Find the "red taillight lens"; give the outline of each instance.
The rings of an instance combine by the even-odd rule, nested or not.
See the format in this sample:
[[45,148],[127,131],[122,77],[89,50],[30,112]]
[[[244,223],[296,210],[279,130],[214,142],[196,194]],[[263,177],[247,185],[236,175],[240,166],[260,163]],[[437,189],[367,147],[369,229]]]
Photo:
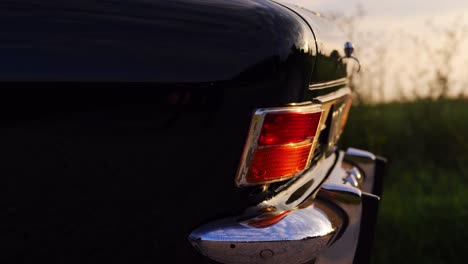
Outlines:
[[255,151],[252,162],[250,171],[247,177],[247,181],[251,183],[260,182],[264,182],[270,180],[280,179],[283,177],[293,175],[305,169],[308,163],[310,151],[313,144],[305,144],[307,145],[291,146],[276,146],[258,149]]
[[310,165],[310,161],[313,154],[321,119],[322,109],[320,105],[309,105],[303,106],[258,110],[252,120],[248,141],[245,147],[241,163],[236,180],[237,186],[261,184],[273,182],[291,178],[307,169]]
[[300,142],[312,137],[315,136],[318,124],[320,120],[321,112],[316,113],[275,113],[267,114],[265,117],[258,143],[261,146],[274,145]]

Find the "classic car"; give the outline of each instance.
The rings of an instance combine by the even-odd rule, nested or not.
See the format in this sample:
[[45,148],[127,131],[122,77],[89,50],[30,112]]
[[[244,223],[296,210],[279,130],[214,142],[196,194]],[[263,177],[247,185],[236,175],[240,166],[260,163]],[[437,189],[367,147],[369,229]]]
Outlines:
[[365,150],[340,147],[339,137],[344,131],[352,99],[349,80],[357,67],[352,45],[334,23],[318,13],[284,2],[265,0],[118,0],[100,1],[17,0],[0,2],[1,155],[2,195],[2,263],[244,263],[367,263],[371,255],[386,159]]

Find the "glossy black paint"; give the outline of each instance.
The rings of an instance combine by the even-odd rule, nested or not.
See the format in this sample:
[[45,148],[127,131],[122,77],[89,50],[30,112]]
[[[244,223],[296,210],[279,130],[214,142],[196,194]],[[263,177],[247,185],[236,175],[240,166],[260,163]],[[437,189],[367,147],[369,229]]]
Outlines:
[[[313,32],[316,39],[317,50],[315,66],[309,78],[309,85],[313,85],[347,78],[351,73],[347,69],[348,60],[344,58],[344,45],[347,40],[344,33],[330,18],[324,17],[320,14],[287,2],[277,1],[282,5],[294,12],[304,20],[306,21]],[[344,86],[343,83],[334,87],[329,87],[325,89],[305,89],[303,95],[303,101],[311,100],[317,96],[329,93]]]
[[[65,3],[61,1],[46,0],[38,3],[24,0],[0,3],[0,53],[2,60],[0,67],[0,81],[101,82],[176,83],[193,83],[232,82],[234,86],[244,82],[275,83],[265,93],[279,94],[278,103],[299,102],[308,100],[321,91],[308,91],[307,84],[328,81],[344,77],[343,64],[336,61],[342,54],[342,40],[336,37],[337,29],[311,12],[287,8],[271,1],[259,0],[211,1],[190,1],[186,0],[166,1],[117,1]],[[318,47],[310,27],[295,12],[301,15],[312,27],[319,40]],[[314,67],[316,60],[320,62],[321,67]]]
[[272,2],[263,0],[201,1],[176,0],[170,1],[84,1],[68,2],[48,0],[38,2],[21,0],[0,3],[1,57],[0,80],[98,81],[177,82],[183,83],[224,81],[248,76],[261,79],[261,73],[274,75],[290,56],[302,51],[311,56],[315,53],[314,39],[300,20],[291,12]]
[[[0,2],[0,116],[1,173],[6,180],[6,238],[10,243],[3,256],[20,263],[37,262],[41,259],[62,263],[155,263],[168,256],[175,263],[211,263],[194,252],[185,239],[193,227],[210,218],[233,213],[251,203],[250,190],[234,188],[234,176],[245,141],[253,109],[306,101],[325,91],[309,91],[309,84],[341,78],[343,73],[336,59],[339,48],[327,49],[331,28],[320,29],[320,23],[313,25],[293,11],[272,1],[260,0],[244,0],[222,1],[215,0],[111,1],[18,1]],[[325,34],[321,39],[317,49],[314,34]]]

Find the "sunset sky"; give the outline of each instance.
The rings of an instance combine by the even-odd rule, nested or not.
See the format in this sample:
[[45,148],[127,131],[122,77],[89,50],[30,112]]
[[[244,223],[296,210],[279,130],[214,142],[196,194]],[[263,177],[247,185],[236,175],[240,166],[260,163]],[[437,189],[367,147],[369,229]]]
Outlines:
[[341,0],[282,0],[285,2],[295,3],[299,5],[319,12],[338,11],[345,12],[353,9],[358,5],[362,5],[369,17],[373,17],[397,20],[403,18],[410,18],[415,19],[419,18],[451,16],[455,14],[468,14],[468,1],[464,0],[394,0],[390,1],[374,0],[349,0],[345,1]]
[[[428,27],[428,21],[442,30],[456,27],[456,29],[466,25],[468,33],[468,0],[394,0],[390,1],[372,0],[282,0],[284,2],[294,3],[305,8],[324,14],[343,14],[347,15],[355,13],[360,5],[365,15],[356,21],[356,30],[358,35],[366,37],[356,37],[355,46],[361,45],[367,48],[357,55],[363,58],[366,67],[372,66],[375,60],[366,61],[370,53],[381,47],[386,47],[386,57],[381,59],[389,65],[385,73],[385,100],[390,100],[398,96],[394,88],[396,77],[406,86],[404,90],[411,94],[413,89],[423,89],[415,87],[425,87],[435,71],[434,65],[441,61],[438,55],[440,49],[446,46],[443,35],[435,32],[434,28]],[[468,76],[464,67],[468,62],[468,34],[458,46],[457,56],[453,59],[450,80],[453,94],[458,94],[463,92],[468,96]],[[415,80],[423,71],[425,75],[418,84]],[[426,45],[433,50],[424,49],[422,45]],[[421,42],[415,42],[413,37],[418,38]],[[370,44],[374,45],[374,49],[368,48]],[[381,55],[372,54],[376,57]],[[455,22],[458,17],[459,21]]]

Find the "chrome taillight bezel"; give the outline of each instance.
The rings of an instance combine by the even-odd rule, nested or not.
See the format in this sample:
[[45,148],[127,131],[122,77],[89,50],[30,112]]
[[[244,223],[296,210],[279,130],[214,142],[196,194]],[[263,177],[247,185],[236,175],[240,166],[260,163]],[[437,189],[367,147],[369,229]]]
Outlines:
[[[292,178],[300,174],[310,166],[311,162],[311,158],[315,149],[319,135],[320,129],[323,122],[323,110],[321,105],[319,104],[308,103],[303,105],[280,107],[258,109],[254,111],[251,122],[247,139],[235,179],[236,186],[240,187],[270,183],[281,181]],[[258,143],[264,121],[267,114],[283,114],[291,113],[321,113],[316,132],[310,143],[312,144],[307,163],[303,171],[290,175],[286,175],[283,177],[262,181],[258,181],[254,183],[247,181],[247,175],[251,167],[254,153],[259,147]],[[296,143],[284,144],[287,145],[299,145],[307,142],[300,142]]]
[[[246,143],[244,147],[235,179],[235,183],[237,187],[251,186],[272,183],[287,180],[298,176],[305,172],[311,165],[316,150],[318,146],[318,141],[322,132],[326,127],[325,123],[331,113],[330,125],[327,142],[329,144],[323,148],[326,156],[331,151],[343,132],[344,127],[343,120],[347,116],[351,102],[351,91],[347,86],[327,95],[314,98],[313,102],[309,102],[298,104],[293,104],[283,107],[263,108],[255,110],[252,117]],[[247,175],[251,168],[254,152],[259,148],[258,141],[266,115],[270,113],[315,113],[320,112],[321,114],[315,135],[312,140],[312,144],[307,163],[304,169],[300,172],[275,179],[271,179],[263,181],[257,181],[253,183],[247,180]],[[302,144],[303,142],[293,144]]]

